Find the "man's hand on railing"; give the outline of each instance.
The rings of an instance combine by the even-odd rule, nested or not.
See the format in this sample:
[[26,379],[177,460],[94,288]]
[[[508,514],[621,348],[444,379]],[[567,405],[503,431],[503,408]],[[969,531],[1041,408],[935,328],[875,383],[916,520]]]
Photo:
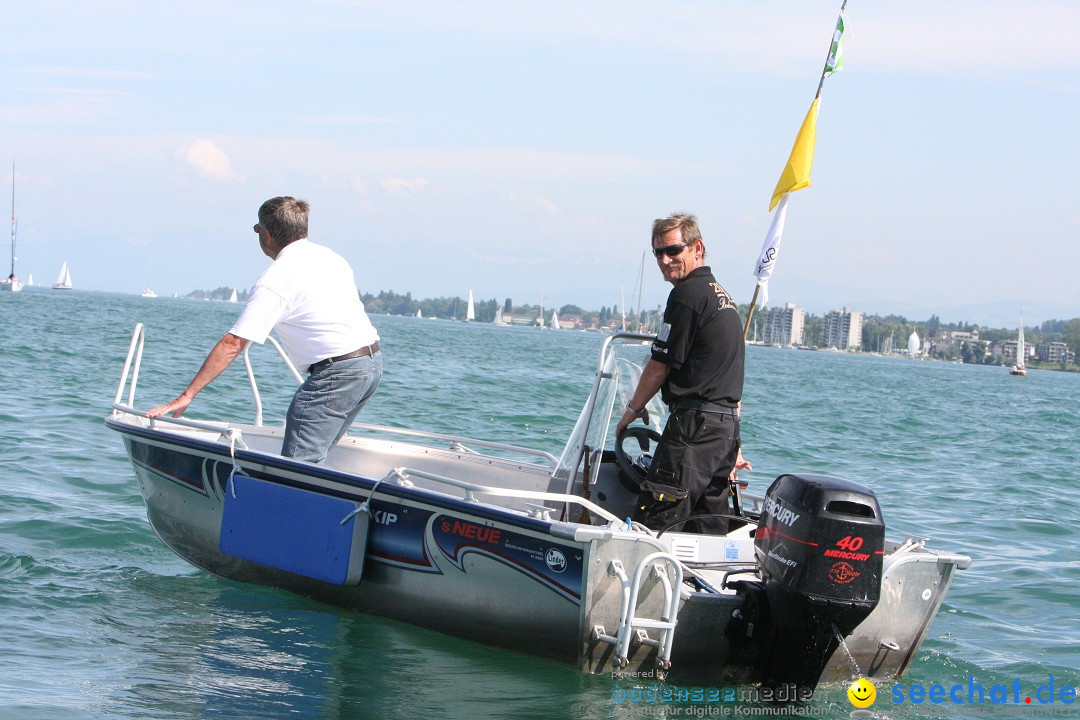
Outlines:
[[193,399],[185,394],[181,394],[180,396],[170,402],[156,407],[150,410],[146,413],[146,417],[152,418],[169,413],[174,417],[180,417],[190,404]]
[[227,332],[210,352],[192,381],[181,395],[169,403],[154,408],[145,415],[151,418],[169,413],[174,417],[180,417],[197,394],[201,391],[222,373],[235,358],[241,354],[250,341]]

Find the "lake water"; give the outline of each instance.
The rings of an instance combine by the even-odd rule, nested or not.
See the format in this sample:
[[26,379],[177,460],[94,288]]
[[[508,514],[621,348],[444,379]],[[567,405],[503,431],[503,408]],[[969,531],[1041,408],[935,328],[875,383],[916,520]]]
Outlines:
[[[188,566],[159,543],[150,528],[120,437],[104,427],[134,323],[145,322],[148,334],[137,404],[145,408],[178,395],[240,308],[231,304],[30,288],[18,295],[0,294],[2,398],[0,411],[0,718],[55,720],[226,718],[613,718],[738,716],[743,709],[776,714],[781,708],[754,701],[652,699],[653,687],[586,675],[575,669],[322,604],[280,591],[222,580]],[[973,567],[959,574],[903,687],[963,684],[1020,686],[1021,704],[965,708],[997,716],[1053,711],[1080,713],[1060,699],[1061,688],[1080,684],[1080,375],[1033,370],[1026,378],[1011,377],[1006,369],[750,346],[742,426],[752,491],[762,492],[780,472],[822,472],[867,483],[880,498],[890,536],[925,535],[933,547],[971,555]],[[384,348],[387,375],[361,420],[508,442],[558,452],[589,389],[602,337],[592,333],[548,331],[397,317],[375,317]],[[191,417],[251,420],[250,394],[239,362],[194,402]],[[281,422],[292,382],[268,348],[252,352],[262,382],[267,423]],[[947,703],[893,704],[884,685],[871,711],[875,717],[952,717],[959,706]],[[795,709],[805,717],[850,717],[845,685],[825,685],[823,697]],[[1054,683],[1056,704],[1040,706],[1036,689]]]

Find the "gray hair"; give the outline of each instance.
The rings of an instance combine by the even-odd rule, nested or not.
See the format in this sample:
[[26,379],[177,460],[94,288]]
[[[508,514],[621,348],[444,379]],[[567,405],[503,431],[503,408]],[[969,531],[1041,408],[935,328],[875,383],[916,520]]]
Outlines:
[[280,248],[298,240],[308,236],[308,226],[309,204],[303,200],[298,200],[290,196],[280,196],[265,201],[259,209],[258,214],[259,223],[273,238]]

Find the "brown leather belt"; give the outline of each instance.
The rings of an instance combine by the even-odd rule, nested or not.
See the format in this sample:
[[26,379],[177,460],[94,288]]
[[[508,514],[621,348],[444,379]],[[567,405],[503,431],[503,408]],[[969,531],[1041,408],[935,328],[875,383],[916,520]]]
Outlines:
[[307,370],[309,374],[316,372],[333,363],[339,362],[360,357],[370,356],[380,351],[379,341],[377,341],[371,345],[363,347],[357,350],[338,356],[324,359],[309,366]]

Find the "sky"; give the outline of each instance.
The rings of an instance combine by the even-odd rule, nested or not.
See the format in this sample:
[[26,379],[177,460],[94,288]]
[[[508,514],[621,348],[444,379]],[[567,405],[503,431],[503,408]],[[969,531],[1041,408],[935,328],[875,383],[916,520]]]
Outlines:
[[[390,290],[420,298],[464,296],[532,304],[656,308],[670,291],[647,251],[652,220],[680,210],[697,214],[714,274],[740,303],[754,293],[753,268],[770,221],[769,199],[818,84],[840,3],[806,0],[760,2],[595,0],[395,2],[352,0],[6,2],[0,51],[0,168],[14,161],[20,277],[51,284],[64,260],[78,289],[136,293],[148,285],[162,295],[223,286],[250,287],[268,263],[251,228],[261,201],[280,194],[311,202],[310,236],[349,259],[362,292]],[[845,68],[824,85],[811,187],[791,196],[783,244],[770,287],[770,303],[793,302],[817,315],[846,306],[865,312],[1005,327],[1080,316],[1080,207],[1075,190],[1080,161],[1080,3],[1070,0],[849,1]],[[0,208],[11,189],[10,167],[0,173]]]

